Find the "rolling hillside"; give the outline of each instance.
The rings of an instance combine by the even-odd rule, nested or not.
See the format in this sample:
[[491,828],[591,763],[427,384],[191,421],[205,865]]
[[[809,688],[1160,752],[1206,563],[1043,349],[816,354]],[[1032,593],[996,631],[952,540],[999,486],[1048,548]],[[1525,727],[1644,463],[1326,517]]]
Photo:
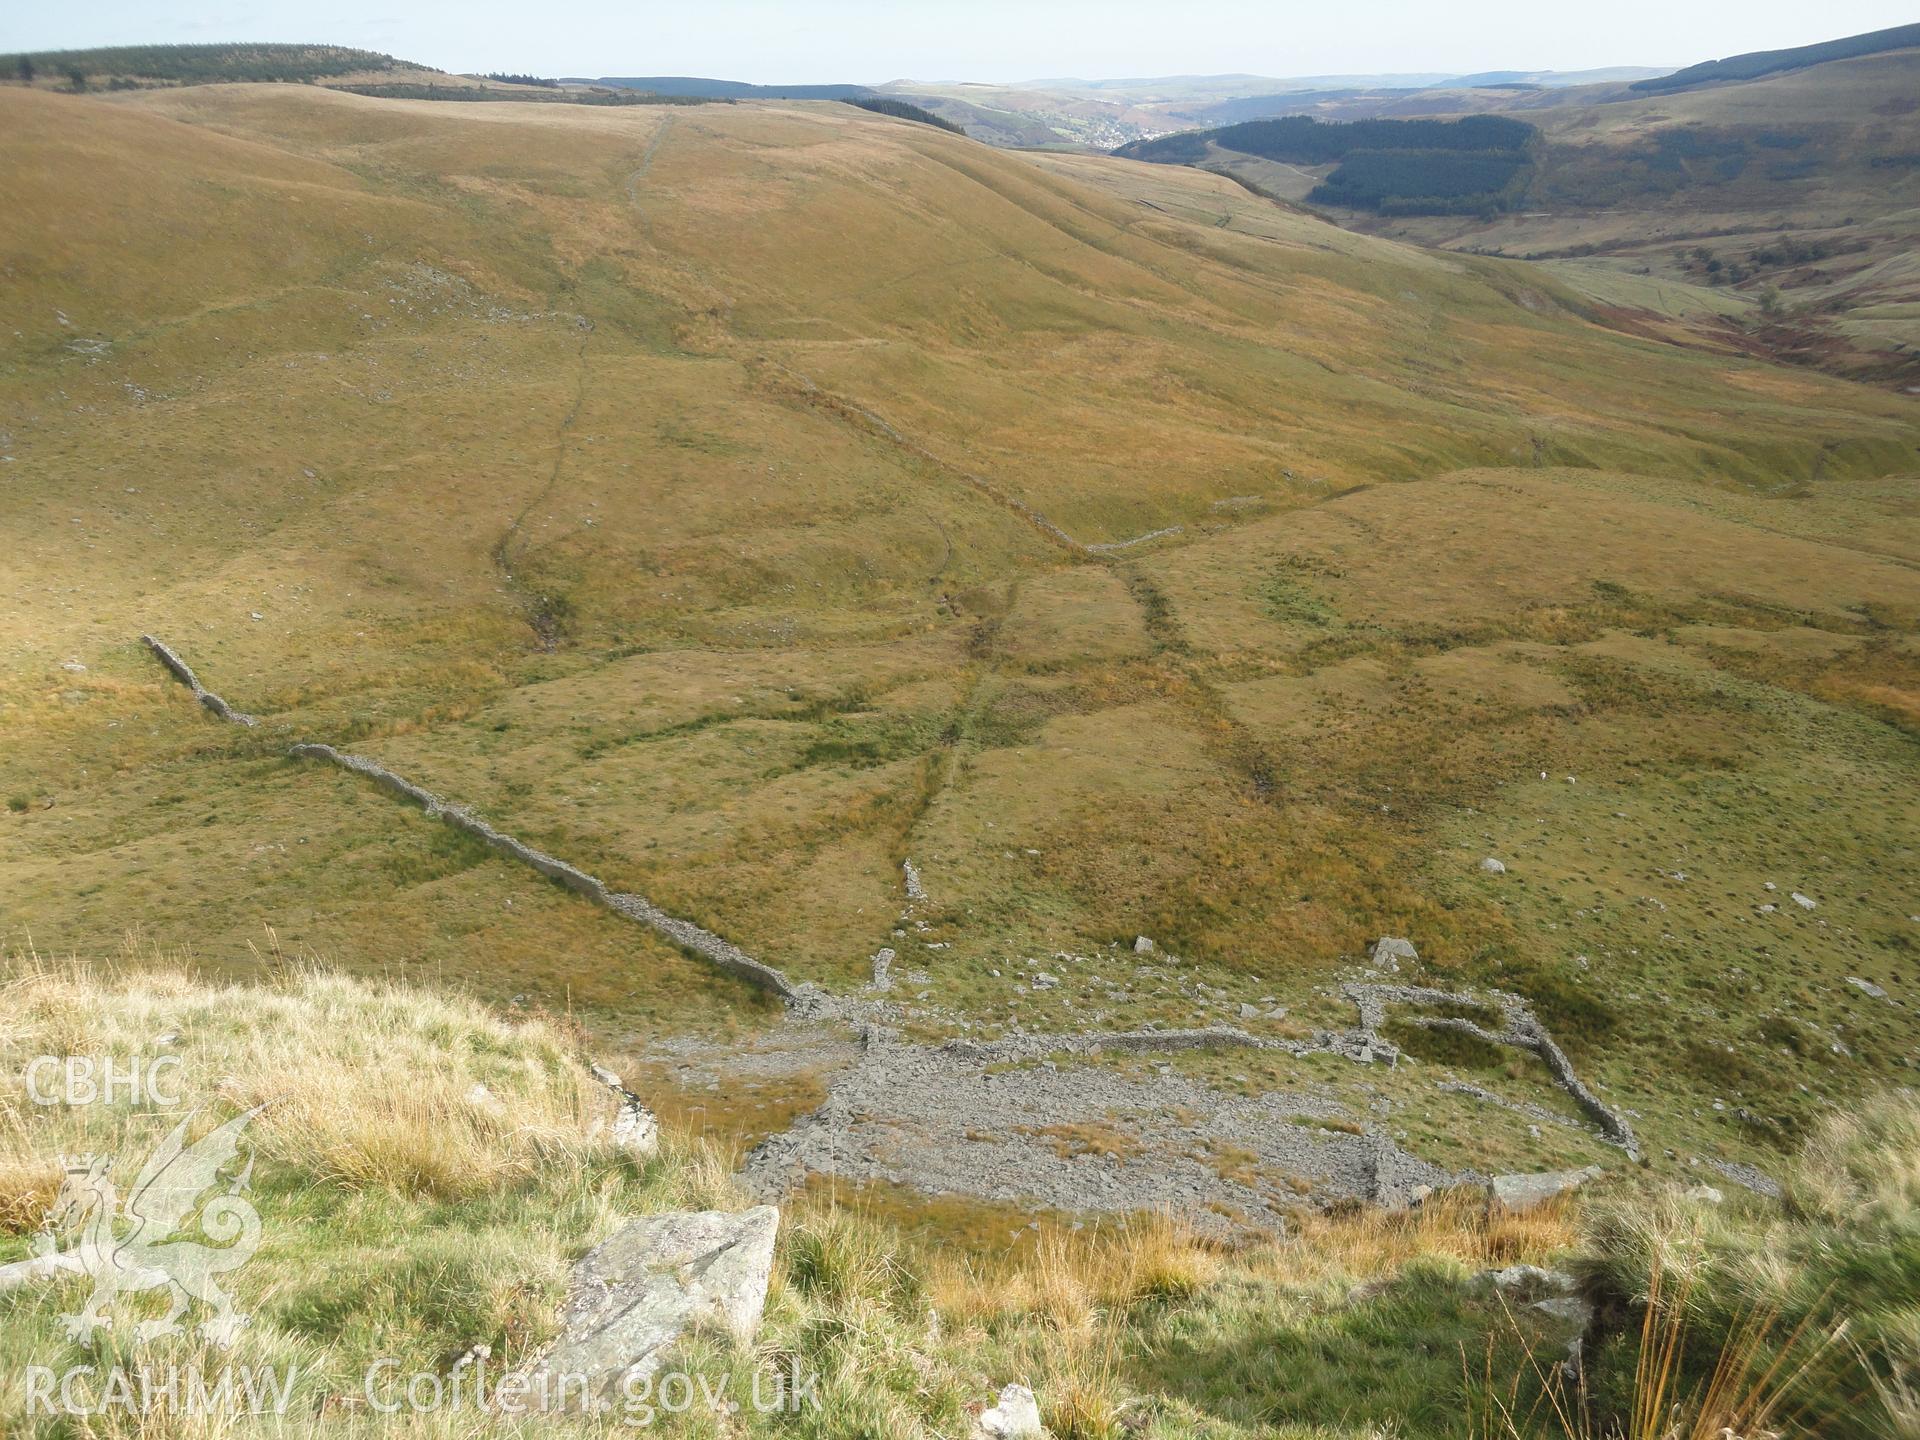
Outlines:
[[[1595,313],[1640,332],[1728,350],[1764,354],[1904,388],[1920,383],[1920,277],[1911,259],[1920,223],[1920,49],[1898,47],[1903,31],[1889,31],[1789,53],[1774,66],[1732,60],[1682,87],[1655,81],[1534,92],[1433,92],[1425,111],[1445,118],[1466,109],[1494,111],[1537,128],[1521,191],[1489,189],[1477,213],[1445,214],[1445,199],[1377,204],[1371,182],[1342,193],[1329,162],[1271,151],[1257,139],[1267,121],[1167,137],[1121,153],[1217,169],[1280,199],[1311,204],[1356,229],[1443,248],[1542,261],[1597,305]],[[1421,114],[1422,94],[1387,105],[1356,97],[1310,107],[1332,119]],[[1426,166],[1388,180],[1408,194],[1420,190]],[[1758,78],[1724,78],[1752,69]]]
[[[573,1013],[616,1048],[687,1031],[760,1035],[775,1017],[767,998],[338,769],[288,757],[299,740],[347,747],[804,981],[852,996],[893,950],[902,1027],[919,1038],[1232,1022],[1280,1043],[1351,1021],[1335,980],[1380,934],[1412,936],[1427,981],[1524,992],[1610,1102],[1634,1111],[1653,1168],[1775,1163],[1818,1116],[1913,1066],[1915,725],[1920,722],[1920,432],[1910,400],[1816,374],[1621,333],[1550,270],[1348,233],[1205,173],[1094,157],[1024,157],[841,103],[619,108],[413,104],[303,86],[207,86],[92,98],[0,89],[0,326],[15,336],[1,380],[0,925],[49,952],[116,953],[125,937],[242,976],[303,948],[355,969]],[[1298,1085],[1450,1170],[1618,1158],[1535,1066],[1410,1035],[1408,1066],[1193,1052],[1167,1067],[1223,1093]],[[160,635],[257,727],[219,724],[136,643]],[[1136,973],[1136,935],[1174,957]],[[699,1103],[746,1108],[751,1083]]]

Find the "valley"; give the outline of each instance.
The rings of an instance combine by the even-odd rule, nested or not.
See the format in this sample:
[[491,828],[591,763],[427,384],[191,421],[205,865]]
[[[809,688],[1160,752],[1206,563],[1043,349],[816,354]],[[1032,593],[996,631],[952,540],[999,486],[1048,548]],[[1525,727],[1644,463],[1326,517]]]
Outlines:
[[[1210,1277],[1101,1301],[1059,1334],[1126,1336],[1128,1384],[1165,1397],[1163,1434],[1355,1434],[1339,1392],[1367,1352],[1344,1328],[1316,1388],[1268,1392],[1260,1294],[1325,1281],[1284,1239],[1389,1232],[1387,1261],[1281,1308],[1358,1326],[1381,1293],[1440,1336],[1393,1361],[1393,1406],[1460,1381],[1460,1335],[1492,1335],[1494,1300],[1443,1267],[1519,1265],[1569,1244],[1562,1222],[1447,1208],[1494,1177],[1598,1174],[1605,1194],[1729,1191],[1727,1226],[1805,1185],[1837,1123],[1914,1087],[1920,996],[1920,415],[1912,389],[1907,172],[1866,160],[1906,145],[1912,50],[1635,100],[1526,108],[1530,209],[1481,214],[1317,213],[1304,199],[1331,171],[1194,141],[1189,163],[1000,146],[837,99],[429,101],[379,90],[439,73],[378,67],[301,82],[0,91],[0,938],[33,1005],[21,1046],[125,1005],[51,969],[68,958],[239,1015],[283,991],[364,1022],[447,1094],[523,1095],[558,1136],[529,1185],[599,1235],[611,1197],[720,1195],[844,1214],[1039,1264],[1151,1212],[1181,1217],[1180,1261]],[[670,1123],[674,1171],[620,1169],[551,1057],[567,1047],[622,1076]],[[917,1355],[960,1319],[972,1367],[1056,1366],[1052,1335],[991,1304],[900,1285]],[[516,1233],[537,1279],[476,1319],[396,1325],[421,1352],[522,1343],[558,1285],[560,1243]],[[1679,133],[1737,139],[1747,169],[1661,194],[1600,194]],[[873,1405],[961,1407],[942,1358]],[[854,1302],[796,1259],[775,1307]],[[1213,1345],[1178,1318],[1225,1265]],[[392,1080],[347,1031],[297,1043]],[[495,1203],[429,1176],[406,1206]],[[794,1354],[827,1343],[779,1310]],[[1761,125],[1805,129],[1801,146],[1762,144]]]

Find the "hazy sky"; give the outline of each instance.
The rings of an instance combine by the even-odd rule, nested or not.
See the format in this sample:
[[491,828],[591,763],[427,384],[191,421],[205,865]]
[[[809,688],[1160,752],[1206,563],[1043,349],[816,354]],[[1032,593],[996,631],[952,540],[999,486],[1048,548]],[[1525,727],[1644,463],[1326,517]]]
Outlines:
[[291,0],[87,0],[76,5],[0,0],[0,51],[137,43],[242,40],[309,40],[356,45],[455,71],[500,70],[579,75],[684,74],[779,82],[1111,77],[1240,72],[1279,75],[1595,67],[1622,64],[1679,65],[1755,49],[1801,44],[1914,21],[1917,5],[1846,0],[1810,7],[1800,0],[1623,0],[1577,6],[1544,0],[1316,0],[1307,4],[1224,0],[632,0],[338,0],[299,4]]

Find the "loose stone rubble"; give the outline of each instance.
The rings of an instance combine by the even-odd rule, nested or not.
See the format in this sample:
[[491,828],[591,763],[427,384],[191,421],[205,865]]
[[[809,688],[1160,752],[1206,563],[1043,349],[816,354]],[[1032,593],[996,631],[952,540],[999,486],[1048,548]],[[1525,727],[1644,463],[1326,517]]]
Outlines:
[[1230,1027],[908,1044],[875,1024],[853,1064],[831,1081],[825,1104],[753,1150],[742,1171],[749,1188],[764,1196],[777,1196],[810,1173],[833,1174],[846,1181],[897,1183],[928,1192],[1079,1212],[1121,1212],[1165,1206],[1214,1231],[1284,1229],[1284,1211],[1302,1200],[1287,1178],[1303,1180],[1320,1200],[1355,1199],[1399,1207],[1414,1202],[1416,1191],[1480,1178],[1447,1171],[1401,1149],[1388,1135],[1319,1127],[1316,1118],[1345,1124],[1343,1109],[1318,1092],[1270,1092],[1253,1098],[1223,1093],[1171,1071],[1133,1076],[1100,1064],[1065,1063],[1073,1059],[1241,1046],[1285,1048]]

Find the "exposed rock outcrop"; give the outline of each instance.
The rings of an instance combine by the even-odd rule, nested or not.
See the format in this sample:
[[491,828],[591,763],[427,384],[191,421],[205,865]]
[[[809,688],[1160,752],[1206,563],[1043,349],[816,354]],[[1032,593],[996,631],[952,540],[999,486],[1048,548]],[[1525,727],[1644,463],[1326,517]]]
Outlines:
[[601,1409],[617,1401],[628,1378],[641,1379],[655,1375],[672,1345],[695,1326],[720,1326],[739,1343],[751,1342],[763,1314],[780,1212],[770,1205],[739,1212],[671,1212],[634,1219],[577,1263],[561,1314],[561,1334],[519,1377],[532,1406],[550,1410]]
[[614,1142],[637,1158],[646,1159],[657,1153],[659,1145],[659,1126],[657,1116],[636,1093],[628,1088],[617,1074],[597,1064],[590,1068],[594,1077],[614,1091],[619,1101],[619,1109],[610,1131]]
[[1494,1176],[1490,1183],[1490,1203],[1497,1210],[1512,1214],[1526,1213],[1578,1188],[1604,1173],[1598,1166],[1575,1170]]

